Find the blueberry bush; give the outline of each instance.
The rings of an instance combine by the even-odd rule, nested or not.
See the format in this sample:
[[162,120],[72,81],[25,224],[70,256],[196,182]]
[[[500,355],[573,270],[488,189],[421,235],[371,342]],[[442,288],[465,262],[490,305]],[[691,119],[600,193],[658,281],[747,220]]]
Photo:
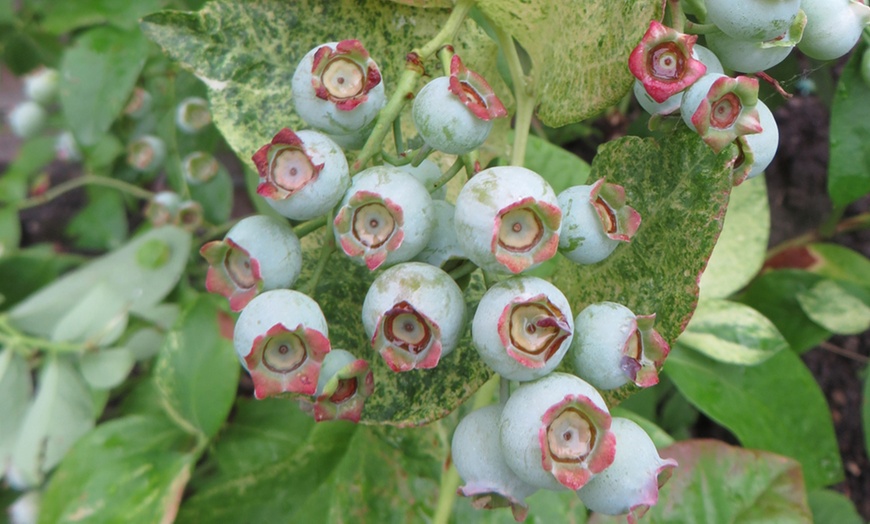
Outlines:
[[[836,240],[870,225],[860,206],[870,192],[870,7],[860,0],[643,0],[568,2],[501,0],[146,0],[128,3],[0,0],[2,75],[6,141],[15,148],[0,180],[0,496],[10,522],[589,522],[860,522],[861,493],[841,494],[846,473],[825,394],[800,355],[838,335],[860,335],[870,329],[870,259]],[[830,101],[830,157],[826,180],[832,209],[819,229],[773,244],[765,171],[775,158],[781,135],[776,111],[806,96]],[[863,424],[870,429],[870,381],[865,381]],[[39,235],[34,222],[56,233]]]

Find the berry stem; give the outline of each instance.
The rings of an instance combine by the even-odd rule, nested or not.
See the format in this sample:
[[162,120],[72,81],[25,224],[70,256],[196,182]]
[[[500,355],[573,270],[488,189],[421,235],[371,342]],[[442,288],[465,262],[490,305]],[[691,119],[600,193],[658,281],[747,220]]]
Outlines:
[[417,167],[433,152],[433,148],[427,144],[425,144],[418,150],[411,163],[412,167]]
[[449,276],[455,281],[474,272],[478,267],[477,265],[470,261],[465,261],[459,266],[448,273]]
[[406,56],[406,66],[398,82],[394,93],[379,114],[373,129],[363,148],[351,167],[351,172],[355,174],[362,170],[367,164],[378,152],[387,133],[392,127],[394,121],[398,118],[406,103],[413,99],[418,80],[423,76],[424,70],[421,62],[430,57],[444,45],[453,41],[461,26],[474,4],[476,0],[458,0],[440,32],[421,48],[414,50]]
[[444,175],[432,184],[428,189],[430,193],[437,190],[447,183],[464,167],[466,167],[465,164],[461,158],[458,158],[448,170]]
[[684,32],[688,34],[699,35],[704,35],[713,33],[720,32],[719,28],[712,24],[704,24],[696,23],[689,21],[685,21],[685,28]]
[[536,100],[536,97],[533,86],[529,78],[524,74],[514,40],[505,30],[497,25],[493,24],[499,45],[506,57],[514,90],[514,95],[517,105],[514,124],[514,140],[511,161],[511,165],[523,166]]
[[300,239],[326,225],[328,217],[328,215],[324,215],[324,216],[301,223],[293,227],[294,232],[299,239]]
[[452,57],[456,54],[452,45],[445,45],[438,51],[437,56],[441,63],[443,72],[445,76],[450,76],[451,70],[451,65]]
[[679,0],[668,0],[667,5],[670,18],[670,26],[677,31],[681,33],[684,32],[685,25],[689,23],[686,18]]
[[843,215],[835,210],[831,217],[818,229],[798,236],[783,242],[768,250],[767,255],[767,259],[769,260],[784,250],[813,243],[822,240],[826,240],[838,235],[857,231],[870,229],[870,212],[862,213],[843,220],[838,219]]
[[103,176],[89,174],[68,181],[60,184],[48,190],[42,194],[31,198],[20,201],[15,205],[19,210],[23,210],[45,204],[58,197],[70,191],[86,185],[94,185],[112,188],[140,199],[149,200],[154,197],[154,193],[123,181]]
[[26,355],[32,354],[35,350],[39,349],[53,353],[82,353],[88,350],[94,350],[98,348],[89,344],[81,343],[56,342],[41,338],[29,336],[19,330],[11,324],[8,315],[0,315],[0,346],[8,347],[14,350],[19,351]]
[[397,155],[401,155],[404,150],[404,144],[403,135],[401,127],[401,121],[398,117],[393,121],[392,132],[393,130],[394,142],[395,146]]

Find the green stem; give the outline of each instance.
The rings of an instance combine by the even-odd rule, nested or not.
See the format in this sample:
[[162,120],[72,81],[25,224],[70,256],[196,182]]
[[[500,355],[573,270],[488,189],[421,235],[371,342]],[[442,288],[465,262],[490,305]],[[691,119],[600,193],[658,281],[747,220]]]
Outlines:
[[70,191],[86,185],[94,185],[113,188],[141,199],[146,200],[153,198],[154,193],[129,183],[112,178],[94,175],[85,175],[62,183],[48,190],[42,194],[19,202],[15,205],[19,210],[23,210],[44,204]]
[[423,60],[429,58],[445,44],[452,42],[461,26],[474,4],[476,0],[458,0],[445,24],[439,33],[421,48],[413,50],[406,59],[406,67],[398,81],[396,90],[379,114],[374,127],[363,148],[351,168],[352,173],[358,173],[382,149],[381,145],[387,133],[392,127],[394,122],[399,116],[406,103],[413,98],[418,80],[423,76],[424,70],[422,64]]
[[443,74],[446,76],[450,76],[451,72],[451,67],[452,57],[456,54],[452,46],[445,46],[438,50],[437,56],[441,63]]
[[534,112],[536,98],[531,81],[524,75],[518,53],[512,37],[501,27],[494,25],[499,45],[505,55],[509,69],[517,105],[514,124],[514,140],[511,161],[512,165],[520,166],[524,164],[526,150]]
[[688,22],[685,17],[679,0],[668,0],[667,6],[669,7],[671,27],[680,33],[684,32],[684,25]]
[[479,267],[471,261],[465,261],[459,266],[454,269],[447,274],[455,281],[474,272]]
[[414,167],[418,167],[434,150],[430,145],[424,144],[416,154],[410,164]]
[[393,129],[394,142],[396,150],[397,155],[401,155],[404,150],[404,143],[402,130],[401,125],[401,119],[397,118],[393,122]]
[[326,225],[327,223],[328,216],[327,215],[298,224],[293,227],[294,232],[298,238],[302,238]]
[[826,234],[823,233],[824,225],[817,230],[806,233],[790,239],[779,244],[770,249],[767,254],[768,259],[787,249],[806,245],[823,240],[829,239],[838,235],[857,231],[870,229],[870,212],[866,212],[843,220],[836,224],[830,232]]
[[463,162],[461,158],[458,158],[446,173],[445,173],[427,189],[431,192],[433,192],[437,190],[450,181],[459,171],[465,167],[465,163]]
[[29,336],[21,332],[10,323],[8,315],[0,315],[0,346],[7,346],[15,350],[19,350],[29,354],[34,348],[56,353],[80,353],[92,348],[84,344],[79,343],[59,342],[50,341],[42,338]]
[[336,248],[334,239],[330,232],[327,232],[327,237],[321,249],[320,255],[312,276],[306,288],[303,293],[313,297],[316,288],[323,273],[327,263],[332,253],[336,251]]
[[704,35],[713,33],[720,32],[720,29],[713,24],[702,24],[696,23],[689,21],[685,21],[685,28],[684,32],[688,34],[699,35]]
[[400,156],[395,156],[391,154],[386,151],[381,151],[380,154],[383,160],[388,163],[394,166],[400,166],[409,164],[411,162],[411,158],[406,155]]
[[820,226],[818,231],[820,236],[823,238],[830,238],[835,233],[837,228],[840,223],[845,212],[845,206],[838,206],[833,209],[830,215],[824,223]]

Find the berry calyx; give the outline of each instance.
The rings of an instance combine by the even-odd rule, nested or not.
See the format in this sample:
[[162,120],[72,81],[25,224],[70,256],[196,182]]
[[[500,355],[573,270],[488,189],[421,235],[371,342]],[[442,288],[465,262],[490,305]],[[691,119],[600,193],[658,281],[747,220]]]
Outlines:
[[684,121],[690,128],[698,132],[704,141],[716,152],[720,152],[739,136],[762,131],[756,106],[758,99],[758,83],[756,79],[744,76],[733,78],[723,75],[706,75],[685,91],[680,113]]
[[302,401],[304,410],[310,410],[316,421],[333,420],[349,420],[355,422],[359,422],[366,399],[373,393],[374,387],[373,374],[368,363],[362,359],[358,359],[347,351],[340,349],[332,349],[324,358],[322,363],[315,393],[315,398],[313,403],[307,400]]
[[655,102],[662,103],[675,94],[684,90],[706,72],[706,66],[693,56],[693,48],[698,36],[683,34],[665,26],[656,20],[652,20],[648,29],[641,41],[633,50],[629,58],[629,68],[633,75],[642,83],[645,90]]

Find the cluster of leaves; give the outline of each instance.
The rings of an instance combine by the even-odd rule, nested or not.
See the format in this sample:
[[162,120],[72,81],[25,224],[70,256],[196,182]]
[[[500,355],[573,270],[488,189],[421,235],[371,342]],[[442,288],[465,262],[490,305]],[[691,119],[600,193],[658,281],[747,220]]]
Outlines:
[[[16,276],[0,282],[0,460],[8,483],[42,490],[39,522],[93,521],[290,521],[331,522],[340,520],[405,521],[433,518],[440,494],[453,492],[445,468],[451,431],[469,399],[491,376],[467,341],[432,372],[391,373],[381,359],[371,358],[377,387],[358,426],[344,422],[315,424],[289,400],[236,398],[240,367],[223,332],[228,320],[219,303],[202,292],[203,263],[191,254],[229,219],[231,186],[228,175],[214,192],[199,195],[181,177],[180,155],[195,148],[214,152],[227,145],[244,161],[282,127],[299,128],[287,83],[301,54],[318,43],[358,37],[382,66],[388,94],[409,52],[437,34],[450,12],[437,0],[389,2],[377,0],[324,2],[149,0],[122,6],[108,0],[30,2],[19,10],[0,0],[3,61],[16,74],[40,65],[56,66],[64,79],[54,128],[71,130],[82,147],[84,173],[144,187],[166,186],[203,204],[208,228],[198,236],[168,225],[131,234],[129,216],[142,206],[112,188],[88,187],[88,203],[66,228],[74,247],[112,253],[86,263],[43,246],[20,248],[20,212],[37,202],[28,191],[53,158],[52,136],[30,139],[0,180],[0,271]],[[582,267],[558,258],[536,271],[565,290],[574,311],[599,300],[616,300],[641,313],[657,312],[657,328],[673,345],[662,385],[639,393],[627,388],[610,397],[618,414],[637,420],[680,465],[649,517],[650,521],[817,520],[826,513],[842,523],[856,518],[849,502],[826,489],[844,478],[830,413],[821,390],[798,356],[834,334],[861,333],[870,325],[870,261],[858,253],[830,243],[804,241],[768,255],[769,211],[763,177],[730,189],[727,151],[717,157],[693,133],[668,131],[614,140],[601,147],[591,166],[557,145],[590,133],[581,122],[620,102],[632,83],[625,59],[659,9],[659,1],[586,2],[580,7],[545,1],[479,0],[454,44],[458,53],[510,100],[508,83],[497,80],[504,59],[488,32],[501,27],[522,47],[541,122],[554,126],[575,124],[531,139],[524,164],[546,177],[556,190],[604,177],[625,187],[644,224],[631,246],[598,265]],[[839,211],[869,191],[868,121],[854,116],[867,110],[870,90],[859,74],[860,51],[845,68],[833,105],[829,194]],[[372,277],[343,258],[328,267],[315,291],[336,347],[368,348],[359,324],[360,302]],[[136,172],[123,162],[124,144],[147,126],[167,141],[171,154],[160,178]],[[175,132],[174,105],[183,97],[207,92],[217,130],[190,137]],[[574,495],[543,492],[530,498],[533,519],[586,521],[585,512]],[[732,432],[746,450],[716,442],[685,440],[700,411]],[[124,119],[122,110],[137,84],[155,95],[155,109],[144,123]],[[456,505],[456,521],[508,521],[507,512],[477,513],[465,502]],[[509,131],[502,125],[487,145],[489,157],[505,157]],[[323,232],[306,237],[306,261],[314,260]],[[465,291],[471,304],[481,295],[482,284],[476,277]],[[14,501],[13,491],[3,489],[0,500]]]

